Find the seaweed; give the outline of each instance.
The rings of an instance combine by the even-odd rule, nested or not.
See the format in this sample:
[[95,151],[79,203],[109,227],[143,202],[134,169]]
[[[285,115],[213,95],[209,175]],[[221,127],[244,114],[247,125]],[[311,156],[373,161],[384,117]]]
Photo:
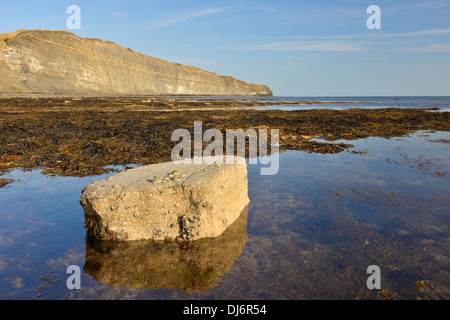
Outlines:
[[97,175],[117,170],[114,166],[142,165],[170,161],[172,148],[176,145],[171,140],[171,133],[178,128],[188,129],[192,135],[194,121],[203,120],[203,131],[214,127],[224,133],[226,129],[279,129],[280,150],[300,150],[317,153],[338,153],[350,148],[351,144],[342,142],[373,136],[387,138],[402,136],[421,130],[449,131],[450,114],[445,112],[430,112],[426,109],[360,109],[356,108],[344,110],[318,109],[289,111],[273,110],[254,110],[245,108],[252,106],[283,104],[309,104],[314,102],[295,101],[281,102],[254,100],[221,99],[155,98],[145,100],[134,98],[86,98],[80,99],[56,98],[0,98],[0,173],[15,168],[31,169],[42,168],[44,173],[66,176],[82,176]]

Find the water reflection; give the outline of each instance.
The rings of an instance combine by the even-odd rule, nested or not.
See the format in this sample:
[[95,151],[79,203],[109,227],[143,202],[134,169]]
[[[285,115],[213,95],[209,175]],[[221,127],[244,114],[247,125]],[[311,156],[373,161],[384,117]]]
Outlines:
[[215,287],[222,277],[229,271],[233,264],[241,255],[248,237],[247,228],[248,207],[246,207],[236,221],[222,234],[218,238],[202,239],[196,241],[179,243],[175,242],[150,241],[100,242],[86,241],[86,257],[84,271],[98,281],[112,286],[142,288],[157,289],[180,289],[190,293],[207,291]]
[[[305,299],[354,299],[375,298],[378,292],[366,290],[367,266],[375,264],[382,269],[382,289],[389,289],[397,299],[429,298],[450,300],[450,224],[449,207],[450,132],[418,132],[409,136],[388,139],[372,138],[350,141],[356,147],[338,154],[318,154],[295,151],[280,153],[280,172],[274,176],[261,176],[259,165],[248,165],[249,196],[251,203],[241,219],[240,231],[213,240],[201,240],[188,246],[170,245],[149,242],[140,244],[123,243],[112,246],[85,244],[84,211],[79,204],[80,190],[88,184],[109,176],[79,178],[43,176],[39,171],[27,172],[16,170],[3,176],[17,181],[1,189],[0,196],[0,299],[218,299],[222,300]],[[86,264],[85,273],[81,274],[82,290],[67,290],[67,266],[77,265],[82,268]],[[171,290],[153,288],[179,288]]]

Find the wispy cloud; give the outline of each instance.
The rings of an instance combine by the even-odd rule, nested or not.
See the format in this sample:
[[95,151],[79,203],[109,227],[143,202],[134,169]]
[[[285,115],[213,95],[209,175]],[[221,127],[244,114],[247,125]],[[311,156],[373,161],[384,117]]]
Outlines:
[[217,14],[233,14],[250,12],[255,11],[259,11],[271,13],[277,12],[276,8],[265,6],[260,5],[258,6],[248,7],[244,6],[230,7],[225,7],[204,9],[200,9],[195,11],[191,11],[175,14],[175,16],[171,18],[164,19],[160,19],[148,24],[147,27],[152,28],[164,28],[172,26],[185,21],[191,19],[209,16]]
[[[231,50],[241,50],[297,52],[363,52],[374,51],[419,52],[445,52],[449,50],[449,45],[440,43],[432,45],[424,43],[425,41],[429,43],[431,36],[436,35],[450,34],[450,28],[445,29],[434,29],[403,33],[374,33],[331,35],[311,36],[294,36],[285,38],[293,41],[274,41],[261,44],[245,45],[235,48],[228,48]],[[413,43],[414,47],[409,46]]]
[[128,14],[124,12],[120,12],[116,11],[115,13],[114,11],[111,15],[116,18],[123,20],[128,20]]
[[450,43],[437,43],[425,47],[413,48],[408,50],[408,51],[421,52],[450,52]]
[[420,4],[419,6],[423,8],[431,9],[444,7],[449,5],[449,4],[448,0],[431,0],[429,1],[425,1],[425,2]]
[[186,12],[180,14],[172,18],[168,19],[164,19],[158,20],[148,25],[149,28],[165,28],[182,22],[190,19],[202,17],[209,16],[216,14],[221,13],[231,8],[229,7],[223,7],[219,8],[203,9],[202,10]]
[[405,33],[376,33],[372,32],[361,34],[352,34],[332,35],[310,36],[295,36],[287,37],[290,39],[319,39],[317,40],[324,39],[351,39],[362,38],[366,39],[371,38],[392,38],[422,36],[433,35],[446,34],[450,34],[450,28],[445,29],[439,29],[425,30],[413,32]]
[[426,30],[415,32],[403,33],[389,34],[381,35],[381,37],[405,37],[418,36],[431,35],[446,34],[450,34],[450,28],[446,28],[448,29],[440,29]]
[[257,11],[271,12],[273,13],[278,11],[276,8],[259,5],[260,6],[248,7],[239,7],[233,10],[234,13],[238,12],[240,13],[244,12]]
[[310,51],[333,52],[360,52],[365,50],[352,44],[334,41],[316,42],[293,41],[291,42],[279,42],[269,43],[258,45],[245,46],[240,48],[242,50],[257,50],[280,51],[301,51],[306,52]]

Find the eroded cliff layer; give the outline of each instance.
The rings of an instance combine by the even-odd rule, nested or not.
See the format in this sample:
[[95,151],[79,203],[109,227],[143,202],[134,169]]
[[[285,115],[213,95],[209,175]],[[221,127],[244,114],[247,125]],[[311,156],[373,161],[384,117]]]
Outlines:
[[135,52],[109,41],[79,37],[70,32],[64,31],[32,30],[21,30],[16,32],[0,34],[0,92],[9,92],[13,93],[28,92],[72,94],[93,94],[106,95],[110,94],[141,95],[163,94],[172,95],[234,95],[243,96],[272,95],[272,91],[267,86],[247,83],[228,76],[222,76],[194,67],[173,63]]

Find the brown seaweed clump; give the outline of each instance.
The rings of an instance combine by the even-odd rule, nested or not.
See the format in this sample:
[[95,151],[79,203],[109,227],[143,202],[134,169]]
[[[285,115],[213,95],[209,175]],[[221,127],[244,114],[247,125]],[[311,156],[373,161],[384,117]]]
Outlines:
[[14,182],[14,180],[10,179],[8,179],[0,178],[0,188],[2,188],[8,184]]

